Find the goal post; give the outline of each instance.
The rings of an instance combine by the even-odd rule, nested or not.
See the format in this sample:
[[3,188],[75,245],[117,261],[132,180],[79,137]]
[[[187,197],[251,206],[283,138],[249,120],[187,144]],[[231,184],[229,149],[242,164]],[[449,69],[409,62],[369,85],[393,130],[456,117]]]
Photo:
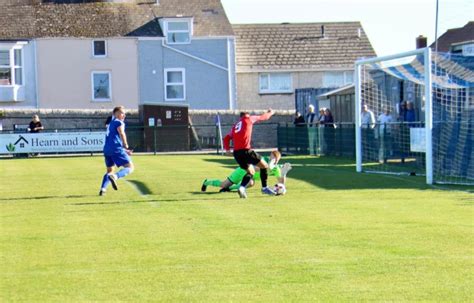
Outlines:
[[424,73],[425,103],[425,137],[426,169],[426,183],[430,185],[433,184],[433,160],[432,137],[433,124],[432,122],[433,118],[432,109],[432,84],[431,51],[431,47],[426,47],[424,50],[424,67],[425,75]]
[[355,64],[355,103],[356,171],[395,174],[425,175],[427,184],[446,183],[474,185],[474,73],[474,57],[466,57],[458,54],[435,53],[428,47],[394,55],[358,60]]

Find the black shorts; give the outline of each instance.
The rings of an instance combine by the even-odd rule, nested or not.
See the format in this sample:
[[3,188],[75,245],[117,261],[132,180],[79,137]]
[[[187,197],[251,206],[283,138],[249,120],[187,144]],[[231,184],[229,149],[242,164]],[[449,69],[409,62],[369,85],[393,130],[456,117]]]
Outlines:
[[260,162],[262,157],[256,152],[253,150],[242,149],[244,150],[238,150],[233,152],[234,157],[237,162],[241,168],[247,170],[250,164],[255,165],[256,165]]

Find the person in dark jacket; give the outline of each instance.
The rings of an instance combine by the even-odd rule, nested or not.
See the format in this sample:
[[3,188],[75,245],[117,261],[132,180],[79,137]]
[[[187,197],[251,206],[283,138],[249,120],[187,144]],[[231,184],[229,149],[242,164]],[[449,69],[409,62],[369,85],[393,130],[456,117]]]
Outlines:
[[295,117],[293,124],[296,126],[304,126],[305,122],[305,120],[303,116],[302,116],[300,112],[296,112]]
[[[32,121],[31,121],[27,130],[28,132],[33,133],[38,133],[43,130],[44,130],[44,127],[43,127],[39,117],[38,115],[34,115],[32,118]],[[31,153],[30,155],[33,156],[37,156],[41,154],[37,153]]]
[[290,133],[290,137],[295,148],[297,152],[304,152],[307,148],[307,144],[306,140],[307,136],[307,130],[305,127],[305,120],[303,116],[302,116],[300,112],[296,112],[294,121],[293,123],[295,127],[291,130],[292,134],[292,136]]
[[324,123],[325,131],[324,129],[325,153],[327,155],[334,155],[335,153],[335,128],[334,119],[331,111],[327,108],[325,108],[324,112],[325,120],[324,118]]
[[324,121],[324,126],[326,127],[335,128],[334,121],[334,119],[331,111],[329,110],[331,109],[326,108],[324,111],[325,118]]
[[32,118],[32,120],[29,125],[28,130],[28,132],[33,133],[38,133],[43,130],[44,130],[44,127],[43,127],[38,115],[34,115]]

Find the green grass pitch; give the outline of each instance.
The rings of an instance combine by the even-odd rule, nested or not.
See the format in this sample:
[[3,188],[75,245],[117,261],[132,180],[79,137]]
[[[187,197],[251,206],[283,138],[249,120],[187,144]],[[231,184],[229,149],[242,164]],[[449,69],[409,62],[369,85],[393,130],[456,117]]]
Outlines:
[[423,177],[401,177],[355,173],[353,163],[344,160],[301,157],[287,157],[282,160],[295,164],[287,183],[288,194],[277,197],[262,196],[259,185],[249,190],[249,200],[239,199],[236,193],[218,193],[211,187],[205,195],[199,191],[204,177],[226,177],[235,166],[232,158],[207,155],[202,156],[134,156],[136,171],[125,180],[119,180],[120,189],[116,193],[110,188],[106,197],[99,197],[98,192],[104,166],[102,157],[13,159],[0,161],[0,301],[72,302],[95,301],[235,302],[382,301],[473,301],[474,197],[470,192],[443,190],[425,185]]

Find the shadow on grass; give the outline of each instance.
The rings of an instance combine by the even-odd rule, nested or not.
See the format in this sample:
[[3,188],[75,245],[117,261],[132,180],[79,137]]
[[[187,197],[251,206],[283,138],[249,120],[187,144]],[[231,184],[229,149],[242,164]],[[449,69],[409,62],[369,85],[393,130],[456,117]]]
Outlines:
[[[356,173],[354,160],[346,158],[318,157],[299,156],[290,156],[281,158],[280,163],[290,162],[294,168],[288,174],[288,178],[300,180],[311,184],[317,187],[329,190],[346,190],[369,189],[417,189],[424,190],[433,188],[425,184],[425,178],[420,176],[387,175],[383,174],[360,173]],[[233,158],[219,158],[207,158],[206,161],[218,164],[227,168],[236,168],[237,164]]]
[[[233,196],[222,194],[227,197],[217,200],[215,198],[205,199],[201,198],[191,199],[184,199],[180,198],[174,199],[154,199],[126,201],[114,201],[92,202],[67,203],[64,205],[73,206],[86,206],[107,205],[125,205],[129,204],[152,203],[158,203],[163,202],[161,203],[170,202],[174,203],[199,202],[204,202],[209,201],[221,203],[227,201],[241,202],[237,195]],[[255,199],[263,199],[267,197],[255,197]],[[207,196],[207,194],[203,194],[200,196]],[[210,196],[215,196],[211,194]]]
[[29,202],[33,200],[37,200],[58,199],[74,199],[81,198],[94,197],[97,195],[70,195],[62,196],[64,195],[60,195],[56,196],[34,196],[24,197],[4,198],[0,198],[0,202],[13,202],[18,201],[25,200]]
[[205,192],[199,191],[193,192],[189,192],[190,194],[195,195],[209,195],[222,194],[226,194],[224,193],[220,193],[218,190],[220,189],[216,187],[215,186],[216,190],[217,191],[209,191],[209,190]]
[[127,180],[131,185],[137,189],[141,195],[148,195],[152,194],[152,192],[148,186],[144,183],[140,181],[136,180]]

